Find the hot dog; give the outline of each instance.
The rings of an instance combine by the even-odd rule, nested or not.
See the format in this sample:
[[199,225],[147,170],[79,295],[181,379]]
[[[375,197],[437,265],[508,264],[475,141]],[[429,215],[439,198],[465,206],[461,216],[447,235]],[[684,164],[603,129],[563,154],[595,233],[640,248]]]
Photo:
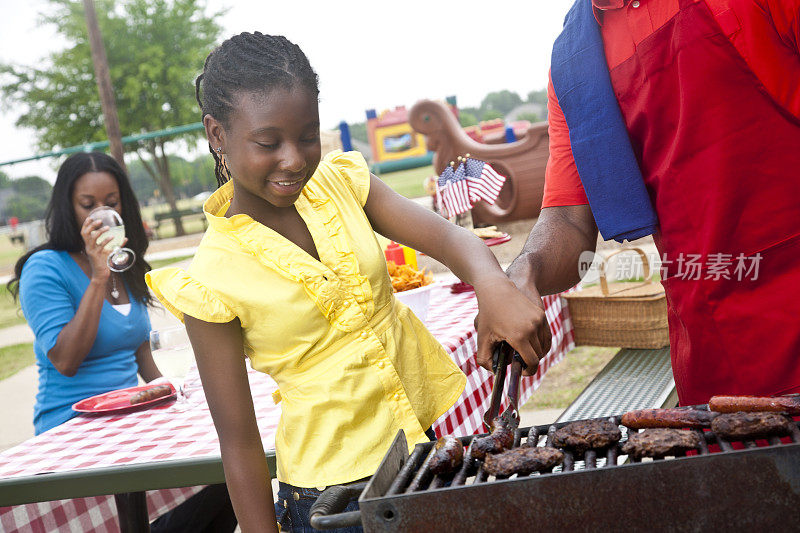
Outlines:
[[170,385],[158,385],[138,392],[131,396],[129,404],[134,405],[146,402],[172,394],[173,391]]
[[633,429],[660,428],[669,428],[682,429],[686,428],[695,429],[710,427],[711,421],[719,414],[708,411],[684,409],[642,409],[627,412],[622,417],[621,421],[624,426]]
[[462,464],[464,452],[463,444],[459,440],[452,436],[445,436],[438,439],[434,446],[435,450],[429,464],[431,472],[438,475],[450,473],[459,468]]
[[481,460],[485,458],[488,453],[498,453],[513,446],[516,431],[518,424],[517,420],[508,421],[502,417],[496,417],[494,420],[492,433],[486,436],[475,439],[472,449],[472,457]]
[[709,408],[714,411],[725,413],[730,413],[739,411],[752,412],[784,412],[794,415],[800,414],[800,396],[761,397],[753,396],[714,396],[709,401]]

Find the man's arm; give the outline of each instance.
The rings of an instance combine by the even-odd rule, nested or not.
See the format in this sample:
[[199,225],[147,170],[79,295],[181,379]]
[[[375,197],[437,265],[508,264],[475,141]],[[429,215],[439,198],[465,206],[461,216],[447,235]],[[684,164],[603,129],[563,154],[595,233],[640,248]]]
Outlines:
[[598,232],[590,207],[586,204],[574,206],[550,207],[543,209],[520,254],[507,269],[507,274],[520,290],[531,298],[538,298],[543,295],[553,294],[569,289],[580,280],[579,269],[579,256],[584,251],[595,251]]

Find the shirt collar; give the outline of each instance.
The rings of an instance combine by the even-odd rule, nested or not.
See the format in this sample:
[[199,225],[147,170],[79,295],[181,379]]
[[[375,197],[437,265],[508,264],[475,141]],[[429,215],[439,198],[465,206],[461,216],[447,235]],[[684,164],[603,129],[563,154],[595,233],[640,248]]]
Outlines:
[[233,182],[230,180],[217,189],[203,204],[203,209],[205,213],[214,217],[224,217],[227,209],[233,196]]
[[630,0],[592,0],[592,3],[595,8],[601,10],[609,10],[620,9],[624,7]]

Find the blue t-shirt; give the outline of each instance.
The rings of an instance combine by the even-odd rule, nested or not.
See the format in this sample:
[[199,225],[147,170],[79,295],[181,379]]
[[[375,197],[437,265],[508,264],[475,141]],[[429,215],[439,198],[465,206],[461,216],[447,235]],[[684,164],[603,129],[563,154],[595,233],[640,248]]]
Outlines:
[[61,330],[74,316],[90,280],[67,251],[43,250],[32,255],[25,264],[20,281],[20,298],[22,310],[35,336],[34,348],[39,377],[39,384],[34,411],[34,427],[37,435],[63,423],[76,415],[71,407],[76,401],[113,390],[137,385],[137,366],[134,353],[149,337],[150,323],[145,304],[134,300],[128,290],[132,310],[127,316],[117,311],[108,300],[104,301],[94,344],[74,376],[68,377],[60,373],[48,359],[47,354],[53,347]]

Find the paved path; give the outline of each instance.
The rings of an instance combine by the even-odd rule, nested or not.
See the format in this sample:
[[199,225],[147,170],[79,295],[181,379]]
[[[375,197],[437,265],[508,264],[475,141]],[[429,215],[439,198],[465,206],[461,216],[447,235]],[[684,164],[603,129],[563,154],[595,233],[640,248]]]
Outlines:
[[0,348],[17,344],[26,343],[32,343],[34,340],[34,335],[30,328],[27,324],[21,324],[19,325],[13,326],[0,330]]

